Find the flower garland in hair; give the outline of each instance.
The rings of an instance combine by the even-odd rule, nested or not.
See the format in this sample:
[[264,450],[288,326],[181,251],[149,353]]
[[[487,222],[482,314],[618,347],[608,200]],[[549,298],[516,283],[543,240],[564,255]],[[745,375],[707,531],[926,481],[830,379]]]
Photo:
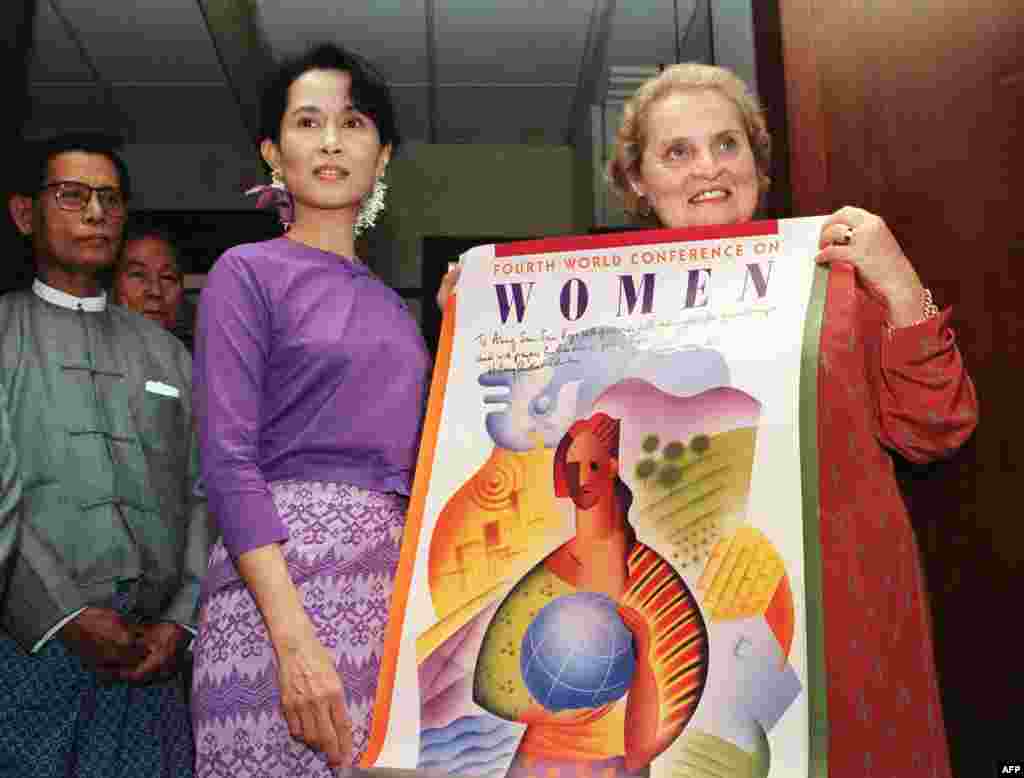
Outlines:
[[364,201],[360,210],[353,229],[355,235],[359,236],[364,231],[374,226],[378,217],[385,208],[385,198],[388,186],[381,178],[377,178],[372,191]]

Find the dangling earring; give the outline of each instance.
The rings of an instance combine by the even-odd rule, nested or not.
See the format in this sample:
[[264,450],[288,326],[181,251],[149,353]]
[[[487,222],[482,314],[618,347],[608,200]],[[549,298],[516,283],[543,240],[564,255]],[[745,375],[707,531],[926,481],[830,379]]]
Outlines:
[[637,199],[637,211],[639,216],[646,216],[650,214],[652,209],[651,204],[636,183],[631,183],[633,193]]
[[288,191],[282,175],[279,169],[275,168],[272,168],[271,175],[271,185],[276,189],[283,191]]
[[645,217],[650,215],[653,209],[649,199],[637,189],[634,189],[637,200],[637,212],[639,216]]
[[378,216],[385,208],[385,197],[388,187],[382,177],[378,177],[375,182],[373,190],[363,201],[353,230],[355,235],[359,235],[367,229],[375,225]]

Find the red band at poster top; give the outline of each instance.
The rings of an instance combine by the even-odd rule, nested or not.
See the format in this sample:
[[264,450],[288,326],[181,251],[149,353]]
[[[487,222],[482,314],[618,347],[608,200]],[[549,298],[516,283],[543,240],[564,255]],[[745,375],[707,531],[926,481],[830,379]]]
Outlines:
[[495,245],[495,257],[499,258],[565,251],[592,250],[650,243],[685,242],[778,234],[777,220],[765,220],[725,226],[721,225],[675,229],[629,230],[617,233],[583,236],[556,237],[499,244]]

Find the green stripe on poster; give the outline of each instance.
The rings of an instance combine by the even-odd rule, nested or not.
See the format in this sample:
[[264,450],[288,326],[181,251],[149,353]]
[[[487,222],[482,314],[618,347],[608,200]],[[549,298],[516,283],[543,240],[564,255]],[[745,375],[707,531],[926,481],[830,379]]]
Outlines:
[[809,778],[828,778],[828,745],[827,678],[824,641],[823,572],[820,527],[818,433],[818,381],[819,349],[828,278],[828,269],[819,265],[815,272],[805,322],[801,366],[800,391],[800,440],[801,448],[806,608],[809,726]]

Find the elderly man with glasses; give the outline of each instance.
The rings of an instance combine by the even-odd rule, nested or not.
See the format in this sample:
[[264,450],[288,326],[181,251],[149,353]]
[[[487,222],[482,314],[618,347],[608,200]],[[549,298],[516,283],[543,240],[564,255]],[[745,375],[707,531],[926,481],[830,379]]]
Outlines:
[[108,306],[97,276],[114,263],[122,238],[129,184],[126,167],[107,142],[88,136],[64,136],[38,145],[23,160],[25,167],[8,209],[19,230],[31,243],[37,276],[32,289],[0,296],[0,384],[7,396],[11,435],[21,479],[20,533],[9,563],[8,585],[0,605],[0,776],[191,776],[193,747],[177,663],[192,631],[209,540],[205,500],[197,485],[198,463],[192,421],[190,356],[182,344],[162,327],[119,306]]

